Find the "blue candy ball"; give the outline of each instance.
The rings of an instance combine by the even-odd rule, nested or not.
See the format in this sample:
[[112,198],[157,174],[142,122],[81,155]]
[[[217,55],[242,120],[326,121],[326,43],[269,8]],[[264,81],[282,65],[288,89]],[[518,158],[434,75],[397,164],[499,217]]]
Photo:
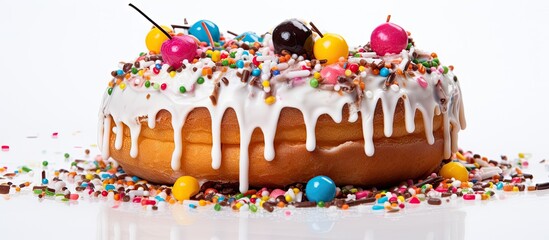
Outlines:
[[381,69],[380,68],[379,75],[383,77],[387,77],[390,73],[389,69],[388,69],[384,67]]
[[237,62],[236,60],[236,64],[238,68],[244,68],[245,64],[243,60],[238,60]]
[[219,29],[216,24],[208,20],[200,20],[195,23],[190,27],[188,31],[189,33],[190,34],[194,36],[202,42],[206,42],[206,43],[210,44],[210,41],[208,36],[206,32],[203,28],[202,23],[203,22],[205,23],[212,37],[214,42],[219,42],[220,38],[220,33]]
[[260,42],[260,44],[263,40],[262,38],[258,36],[255,32],[246,32],[236,37],[236,39],[242,39],[242,41],[247,42],[253,43],[256,42]]
[[252,76],[259,76],[261,74],[261,70],[257,68],[255,69],[253,69],[252,72]]
[[333,200],[336,194],[336,186],[332,179],[326,176],[317,176],[308,181],[306,188],[306,194],[309,201],[320,202],[318,201],[328,202]]

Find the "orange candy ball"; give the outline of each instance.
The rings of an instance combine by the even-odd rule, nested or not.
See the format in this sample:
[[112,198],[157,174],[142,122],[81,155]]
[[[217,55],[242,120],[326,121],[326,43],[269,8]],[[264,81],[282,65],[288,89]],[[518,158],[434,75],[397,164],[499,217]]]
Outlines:
[[[153,27],[149,32],[146,37],[145,42],[147,47],[149,51],[156,53],[160,53],[162,44],[167,40],[170,38],[164,34],[161,30],[155,27]],[[173,32],[171,28],[166,26],[161,26],[165,31],[169,33]]]
[[327,34],[323,34],[323,37],[317,40],[314,44],[313,52],[314,51],[315,58],[320,60],[324,59],[328,60],[326,64],[338,63],[340,57],[347,58],[349,53],[349,48],[345,40],[342,36],[335,34],[329,33],[325,33]]
[[191,199],[190,198],[198,193],[200,189],[200,186],[196,178],[189,176],[183,176],[179,178],[178,178],[174,184],[172,189],[172,193],[175,198],[180,201],[187,200]]
[[442,177],[450,179],[451,178],[456,178],[454,179],[459,180],[462,182],[467,182],[469,179],[469,173],[467,169],[461,164],[458,162],[450,162],[442,167],[439,173]]

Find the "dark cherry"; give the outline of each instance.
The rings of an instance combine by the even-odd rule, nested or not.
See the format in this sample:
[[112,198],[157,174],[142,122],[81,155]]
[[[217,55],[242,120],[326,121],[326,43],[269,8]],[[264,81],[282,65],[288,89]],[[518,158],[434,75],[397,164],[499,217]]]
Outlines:
[[296,19],[289,19],[279,24],[273,31],[273,35],[272,37],[275,53],[280,54],[284,50],[300,55],[307,55],[308,59],[313,57],[313,47],[314,43],[312,35],[312,31],[303,23]]

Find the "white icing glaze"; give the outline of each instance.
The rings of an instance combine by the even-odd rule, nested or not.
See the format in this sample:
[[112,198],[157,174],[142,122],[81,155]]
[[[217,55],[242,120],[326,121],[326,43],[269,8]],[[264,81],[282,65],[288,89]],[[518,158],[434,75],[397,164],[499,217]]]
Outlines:
[[[420,112],[424,120],[425,134],[429,144],[434,144],[433,127],[433,117],[439,114],[443,114],[444,150],[444,157],[449,158],[452,152],[457,151],[457,132],[465,127],[465,121],[459,83],[453,80],[454,74],[450,71],[444,74],[436,70],[429,74],[420,74],[415,70],[412,75],[396,76],[392,85],[385,86],[386,77],[364,72],[356,76],[366,84],[359,97],[358,91],[340,92],[311,87],[308,82],[314,72],[318,72],[320,68],[318,64],[311,70],[302,69],[303,62],[293,58],[287,63],[277,63],[271,51],[260,48],[260,52],[272,54],[256,58],[263,61],[264,66],[277,67],[281,74],[272,77],[268,67],[264,67],[258,79],[271,81],[268,88],[253,86],[249,82],[242,82],[237,74],[242,74],[242,69],[227,69],[227,71],[214,71],[211,79],[206,78],[203,84],[196,83],[205,66],[216,66],[209,58],[205,58],[194,64],[184,62],[185,68],[172,77],[167,71],[169,66],[164,64],[158,75],[146,70],[143,76],[132,74],[130,78],[124,80],[126,87],[114,86],[111,94],[105,93],[99,116],[100,117],[98,142],[104,156],[109,157],[109,137],[112,132],[116,135],[115,149],[122,149],[123,124],[129,128],[131,140],[130,155],[135,158],[138,154],[138,138],[142,127],[138,117],[146,117],[148,126],[154,129],[157,113],[163,109],[171,112],[175,147],[172,154],[171,165],[174,171],[180,169],[183,144],[181,132],[188,114],[195,108],[204,107],[210,112],[212,127],[212,168],[219,169],[221,165],[221,121],[226,109],[231,108],[235,111],[240,130],[240,150],[239,169],[240,191],[245,192],[248,188],[248,174],[249,164],[248,147],[253,132],[257,127],[263,132],[265,145],[264,156],[269,162],[275,158],[274,141],[279,116],[282,109],[288,107],[295,108],[301,111],[306,128],[306,149],[313,152],[316,148],[315,128],[319,115],[328,114],[336,123],[343,121],[342,109],[349,104],[350,116],[346,121],[355,122],[360,114],[362,121],[365,155],[370,156],[374,155],[373,132],[373,116],[377,104],[380,100],[384,116],[384,133],[386,137],[391,137],[393,130],[393,120],[397,103],[401,98],[404,102],[406,131],[412,133],[415,129],[414,118],[416,111]],[[397,54],[380,58],[370,53],[362,53],[365,58],[349,58],[349,62],[357,64],[361,60],[378,63],[382,60],[391,61],[399,57],[403,60],[398,66],[402,69],[414,49]],[[251,71],[251,58],[238,48],[236,58],[246,60],[246,69]],[[265,98],[272,95],[277,99],[272,105],[265,104]],[[167,84],[167,90],[154,89],[153,84]],[[144,77],[150,77],[151,88],[143,87]],[[155,66],[141,60],[144,67],[151,69]],[[188,90],[183,94],[179,92],[179,86],[183,86]],[[216,104],[209,98],[215,90]],[[111,131],[111,118],[115,122],[115,131]],[[336,84],[333,88],[340,88],[346,85]],[[446,97],[446,102],[440,103],[442,97]],[[229,81],[225,84],[221,78],[225,78]]]

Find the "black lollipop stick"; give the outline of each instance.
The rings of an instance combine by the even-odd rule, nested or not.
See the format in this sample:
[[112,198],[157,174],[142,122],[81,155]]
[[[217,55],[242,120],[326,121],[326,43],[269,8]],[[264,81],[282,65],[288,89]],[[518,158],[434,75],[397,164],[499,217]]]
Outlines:
[[155,22],[139,9],[131,3],[129,3],[129,6],[133,8],[137,11],[149,21],[160,30],[170,39],[172,39],[171,35],[167,32],[159,25]]

